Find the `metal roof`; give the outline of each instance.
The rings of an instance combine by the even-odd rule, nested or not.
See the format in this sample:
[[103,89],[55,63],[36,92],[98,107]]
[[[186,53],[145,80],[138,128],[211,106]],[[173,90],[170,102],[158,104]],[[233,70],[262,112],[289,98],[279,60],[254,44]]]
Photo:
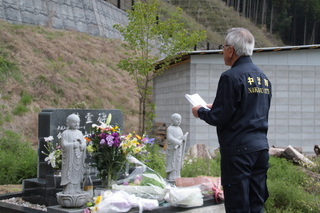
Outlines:
[[[292,46],[288,46],[272,47],[258,48],[254,48],[254,53],[260,52],[281,51],[293,50],[310,49],[315,49],[320,48],[320,44],[313,44],[315,45],[310,45]],[[220,49],[218,50],[206,50],[192,51],[186,54],[189,55],[195,55],[212,54],[222,54],[224,50]]]
[[[312,49],[318,49],[320,48],[320,44],[316,44],[312,45],[308,45],[292,46],[269,47],[259,48],[254,48],[253,53],[266,52],[287,51],[299,50]],[[190,55],[195,55],[214,54],[223,54],[223,50],[221,49],[217,49],[219,50],[201,50],[186,52],[180,52],[180,54],[181,60],[178,62],[172,62],[169,67],[175,66],[179,64],[184,63],[190,60]],[[155,69],[157,70],[160,64],[162,64],[164,59],[160,60],[156,64]]]

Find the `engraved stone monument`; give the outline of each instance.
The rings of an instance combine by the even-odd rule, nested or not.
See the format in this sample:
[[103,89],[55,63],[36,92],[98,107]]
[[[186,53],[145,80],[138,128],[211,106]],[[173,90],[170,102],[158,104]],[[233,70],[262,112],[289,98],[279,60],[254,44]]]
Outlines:
[[[58,144],[58,141],[63,132],[67,129],[66,122],[67,117],[72,114],[79,116],[80,120],[78,130],[81,131],[84,136],[89,134],[92,124],[100,124],[100,121],[105,122],[109,113],[112,113],[112,118],[111,125],[117,125],[123,130],[123,113],[119,110],[91,109],[44,109],[39,113],[38,120],[39,118],[38,129],[38,163],[37,178],[27,179],[23,180],[23,194],[26,196],[36,195],[45,198],[50,201],[50,205],[58,205],[56,198],[56,194],[63,191],[63,186],[60,184],[62,177],[54,174],[54,168],[45,161],[46,155],[42,153],[47,151],[44,146],[46,142],[43,138],[53,136],[53,142]],[[92,179],[94,185],[101,185],[101,181],[94,176],[93,174]],[[88,162],[88,157],[85,162]]]

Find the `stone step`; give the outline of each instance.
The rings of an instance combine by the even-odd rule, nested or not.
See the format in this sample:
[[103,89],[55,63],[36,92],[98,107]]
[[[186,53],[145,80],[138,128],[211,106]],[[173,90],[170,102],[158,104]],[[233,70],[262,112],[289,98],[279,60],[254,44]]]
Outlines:
[[225,209],[224,204],[219,204],[217,205],[209,206],[201,208],[193,209],[185,211],[183,212],[186,213],[225,213]]
[[[225,213],[225,211],[224,204],[218,204],[214,205],[202,207],[190,208],[181,208],[177,207],[165,208],[161,208],[149,211],[145,210],[142,212],[147,213],[173,213],[177,212],[190,213]],[[60,206],[49,206],[47,212],[50,213],[83,213],[83,209],[73,209],[63,208]],[[128,212],[130,213],[137,213],[140,211],[137,209],[133,209]]]

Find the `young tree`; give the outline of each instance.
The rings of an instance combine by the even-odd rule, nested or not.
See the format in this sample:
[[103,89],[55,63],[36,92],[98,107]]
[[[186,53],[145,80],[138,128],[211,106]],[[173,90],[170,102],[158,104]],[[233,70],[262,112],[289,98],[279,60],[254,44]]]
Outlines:
[[[146,129],[146,117],[151,123],[155,115],[153,113],[154,106],[150,100],[152,89],[151,85],[153,78],[160,74],[173,62],[178,60],[181,52],[189,51],[199,42],[205,40],[205,31],[189,31],[184,28],[184,24],[177,21],[181,20],[182,12],[181,8],[176,8],[175,12],[170,13],[170,17],[164,17],[159,14],[159,2],[156,0],[152,0],[145,3],[140,1],[136,1],[132,8],[128,13],[128,26],[114,25],[114,28],[118,30],[123,36],[124,44],[127,50],[126,55],[129,56],[118,63],[118,67],[123,70],[127,71],[135,82],[139,96],[139,133],[144,133]],[[158,63],[161,59],[161,63]],[[155,68],[157,63],[157,69]]]

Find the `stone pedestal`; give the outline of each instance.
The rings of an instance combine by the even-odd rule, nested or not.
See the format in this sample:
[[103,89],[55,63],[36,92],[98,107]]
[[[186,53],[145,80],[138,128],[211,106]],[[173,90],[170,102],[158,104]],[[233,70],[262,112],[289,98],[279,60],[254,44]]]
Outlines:
[[60,193],[57,193],[57,200],[59,204],[63,207],[68,208],[80,208],[84,206],[88,201],[88,194],[84,192],[83,193],[75,194],[63,194],[62,192],[58,192]]

